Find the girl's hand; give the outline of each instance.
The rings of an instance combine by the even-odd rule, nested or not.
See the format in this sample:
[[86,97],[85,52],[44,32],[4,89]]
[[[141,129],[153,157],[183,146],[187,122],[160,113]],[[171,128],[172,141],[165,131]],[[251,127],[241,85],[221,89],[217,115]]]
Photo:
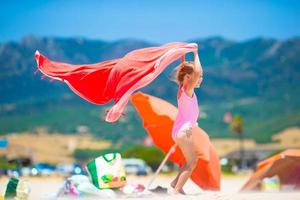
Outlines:
[[198,55],[198,47],[197,49],[193,51],[194,55]]
[[184,63],[185,61],[185,56],[184,54],[181,58],[181,63]]

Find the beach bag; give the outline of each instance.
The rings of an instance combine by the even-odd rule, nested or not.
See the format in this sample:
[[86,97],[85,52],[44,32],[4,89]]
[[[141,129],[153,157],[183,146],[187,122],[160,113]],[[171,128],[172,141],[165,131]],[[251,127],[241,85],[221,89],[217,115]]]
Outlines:
[[6,189],[4,195],[4,199],[11,199],[20,200],[24,200],[28,199],[29,194],[30,192],[30,188],[28,183],[27,182],[27,181],[20,180],[16,178],[10,178],[7,184]]
[[87,165],[87,170],[89,174],[93,184],[98,188],[101,189],[114,188],[118,188],[122,187],[126,185],[126,176],[121,157],[122,156],[118,153],[109,153],[95,159],[95,160],[90,161]]

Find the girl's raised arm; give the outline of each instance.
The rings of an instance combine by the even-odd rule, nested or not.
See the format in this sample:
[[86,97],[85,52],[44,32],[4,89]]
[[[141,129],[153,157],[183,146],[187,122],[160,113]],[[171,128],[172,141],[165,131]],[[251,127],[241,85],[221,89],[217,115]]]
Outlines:
[[185,56],[184,54],[181,58],[181,63],[182,65],[185,61]]
[[194,71],[196,74],[200,74],[203,70],[202,71],[202,66],[199,59],[198,53],[198,49],[194,51]]

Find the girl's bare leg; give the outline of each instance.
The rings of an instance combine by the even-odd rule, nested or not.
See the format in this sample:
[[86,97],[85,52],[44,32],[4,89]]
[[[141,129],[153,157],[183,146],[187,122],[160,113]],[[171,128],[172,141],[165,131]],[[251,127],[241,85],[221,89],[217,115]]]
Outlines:
[[175,179],[174,182],[177,179],[175,187],[175,193],[179,193],[181,192],[184,185],[187,181],[191,175],[193,170],[196,166],[198,160],[198,156],[195,149],[191,134],[192,134],[191,130],[186,130],[188,131],[178,133],[176,140],[185,158],[186,162],[184,166],[181,171]]
[[192,173],[192,172],[196,165],[196,162],[190,162],[185,170],[182,171],[179,176],[177,183],[175,187],[175,191],[178,192],[180,192],[182,189],[184,185],[190,177]]
[[[177,185],[178,179],[179,177],[182,172],[182,170],[183,172],[186,166],[186,162],[181,169],[180,167],[180,170],[177,175],[175,179],[172,181],[170,185],[171,185],[171,187],[175,189],[176,183]],[[185,194],[184,190],[182,188],[179,192],[179,193],[184,194]]]

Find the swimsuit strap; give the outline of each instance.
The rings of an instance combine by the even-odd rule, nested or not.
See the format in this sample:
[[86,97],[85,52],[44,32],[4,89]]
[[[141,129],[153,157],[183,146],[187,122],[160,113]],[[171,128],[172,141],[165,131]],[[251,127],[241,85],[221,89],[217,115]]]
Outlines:
[[[187,95],[185,90],[184,90],[183,86],[180,88],[182,92],[181,95],[182,95],[183,92],[183,96],[184,95],[189,98],[192,99],[194,98],[195,94],[194,92],[192,96],[193,97],[191,97]],[[181,97],[182,96],[180,96],[180,97]]]
[[180,89],[184,92],[184,88],[183,85]]
[[182,95],[186,95],[184,94],[185,92],[183,86],[180,87],[181,92],[180,97],[178,99],[182,98]]

